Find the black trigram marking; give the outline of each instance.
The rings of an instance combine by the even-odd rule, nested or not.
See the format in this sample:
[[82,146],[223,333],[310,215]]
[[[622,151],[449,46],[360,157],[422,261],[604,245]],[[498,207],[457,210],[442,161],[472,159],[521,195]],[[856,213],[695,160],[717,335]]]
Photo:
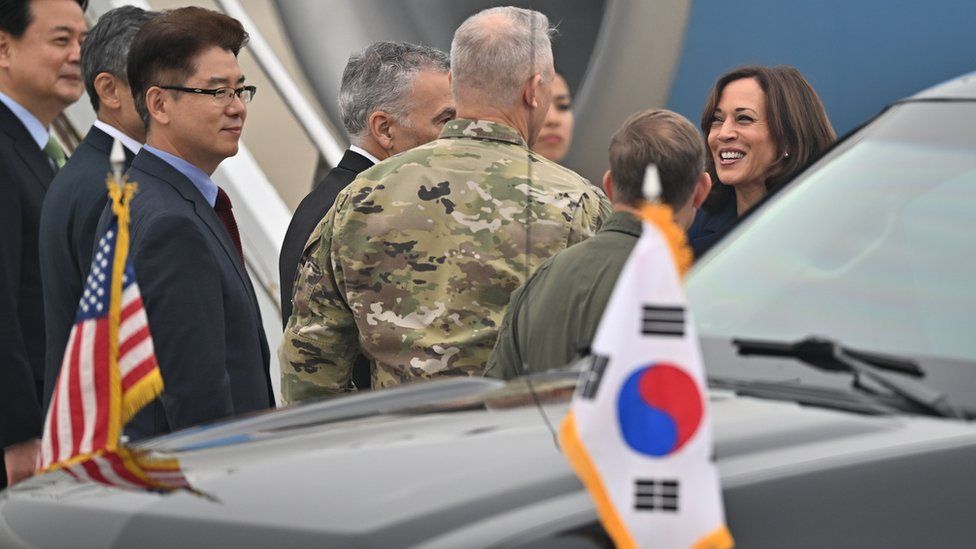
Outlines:
[[642,328],[641,333],[645,335],[651,335],[681,337],[684,335],[685,313],[684,307],[678,306],[661,306],[643,305]]
[[658,480],[635,480],[635,510],[644,511],[678,512],[679,483],[676,479]]
[[581,396],[586,399],[594,399],[602,379],[603,375],[609,360],[608,356],[593,354],[590,358],[590,367],[583,373],[584,383]]

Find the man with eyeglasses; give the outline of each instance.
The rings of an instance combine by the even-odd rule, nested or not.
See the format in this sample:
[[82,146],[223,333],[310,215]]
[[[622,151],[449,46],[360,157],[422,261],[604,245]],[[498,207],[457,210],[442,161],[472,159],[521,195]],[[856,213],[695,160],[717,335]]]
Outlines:
[[[165,12],[143,25],[130,47],[127,69],[136,107],[147,128],[147,143],[134,159],[127,177],[140,185],[132,204],[131,250],[164,383],[164,391],[157,401],[143,409],[126,428],[126,434],[134,440],[237,414],[274,406],[269,375],[269,351],[254,290],[246,270],[240,238],[228,195],[209,178],[223,160],[235,154],[255,87],[247,85],[236,57],[248,38],[239,21],[211,10],[191,6]],[[109,211],[103,212],[99,232],[108,224]]]

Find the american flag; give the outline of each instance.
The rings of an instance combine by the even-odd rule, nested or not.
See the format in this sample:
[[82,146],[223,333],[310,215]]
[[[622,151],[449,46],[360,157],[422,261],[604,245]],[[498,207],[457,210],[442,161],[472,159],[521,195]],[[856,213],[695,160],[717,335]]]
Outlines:
[[154,352],[148,321],[133,268],[128,256],[128,202],[135,190],[133,183],[113,188],[109,185],[116,217],[99,240],[79,305],[75,324],[71,331],[43,431],[39,469],[43,471],[62,469],[75,478],[121,487],[156,488],[170,487],[165,480],[172,478],[178,488],[186,483],[174,460],[153,461],[120,445],[122,428],[136,412],[162,393],[163,383]]

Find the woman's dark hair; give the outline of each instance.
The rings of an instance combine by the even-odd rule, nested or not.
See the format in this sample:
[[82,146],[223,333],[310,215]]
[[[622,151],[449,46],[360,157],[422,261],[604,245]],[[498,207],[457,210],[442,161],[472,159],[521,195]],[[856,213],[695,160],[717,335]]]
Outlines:
[[[768,67],[752,65],[733,69],[720,76],[711,90],[702,113],[701,128],[707,139],[722,93],[728,84],[741,79],[752,78],[758,83],[765,95],[766,110],[765,117],[773,141],[777,149],[777,159],[766,178],[765,185],[768,192],[776,189],[825,151],[832,144],[836,136],[819,97],[807,80],[796,68],[789,66]],[[721,184],[715,170],[713,156],[709,153],[707,166],[714,183],[712,190],[704,205],[710,211],[719,210],[734,198],[734,188]]]

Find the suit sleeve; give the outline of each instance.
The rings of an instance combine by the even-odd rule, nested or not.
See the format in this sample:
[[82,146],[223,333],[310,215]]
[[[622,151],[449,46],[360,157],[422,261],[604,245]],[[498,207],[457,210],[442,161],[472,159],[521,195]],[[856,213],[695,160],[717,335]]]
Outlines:
[[359,352],[358,333],[353,314],[345,299],[341,288],[342,276],[341,268],[333,257],[333,238],[338,210],[342,206],[344,194],[340,196],[335,206],[330,210],[311,236],[295,284],[292,315],[285,330],[279,354],[281,369],[281,387],[283,401],[290,403],[345,391],[350,383],[353,364]]
[[83,280],[86,278],[91,266],[91,245],[96,242],[97,236],[96,229],[99,225],[100,217],[108,203],[103,194],[99,201],[91,205],[85,204],[86,207],[78,207],[74,214],[77,218],[71,227],[74,240],[70,249],[74,263]]
[[230,415],[234,413],[228,374],[226,370],[226,344],[225,322],[220,271],[206,237],[199,227],[176,215],[157,218],[140,229],[132,248],[136,251],[134,268],[146,308],[157,357],[164,383],[163,393],[160,397],[169,425],[173,430]]
[[0,183],[3,189],[3,195],[0,199],[0,311],[4,317],[0,324],[0,449],[40,436],[41,412],[36,393],[36,388],[19,319],[20,295],[23,243],[23,217],[20,194],[15,184],[11,184],[10,171],[0,162]]

